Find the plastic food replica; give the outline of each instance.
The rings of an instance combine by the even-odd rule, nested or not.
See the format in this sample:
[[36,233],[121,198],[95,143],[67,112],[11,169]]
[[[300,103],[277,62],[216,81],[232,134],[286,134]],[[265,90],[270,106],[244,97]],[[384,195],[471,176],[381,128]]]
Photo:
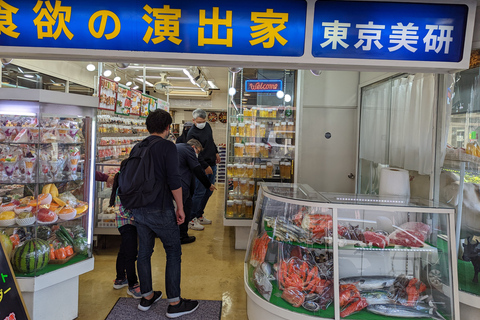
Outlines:
[[[310,208],[299,205],[291,205],[287,211],[275,216],[263,216],[263,228],[252,243],[250,254],[250,283],[264,299],[282,307],[279,299],[286,301],[293,309],[299,308],[299,312],[326,318],[332,318],[334,296],[333,263],[333,222],[331,214],[327,212],[317,212],[315,208]],[[394,274],[387,276],[381,275],[342,277],[339,282],[339,294],[340,316],[344,318],[362,310],[370,313],[388,317],[445,319],[438,311],[433,296],[423,281],[415,277],[402,274]],[[340,221],[337,230],[340,247],[360,248],[373,250],[386,248],[406,250],[410,248],[430,247],[425,242],[430,233],[430,226],[420,222],[407,222],[397,226],[393,232],[368,228],[363,229],[348,222]],[[477,243],[464,244],[466,255],[476,250]],[[330,313],[321,314],[330,308]],[[478,257],[476,252],[472,256]]]

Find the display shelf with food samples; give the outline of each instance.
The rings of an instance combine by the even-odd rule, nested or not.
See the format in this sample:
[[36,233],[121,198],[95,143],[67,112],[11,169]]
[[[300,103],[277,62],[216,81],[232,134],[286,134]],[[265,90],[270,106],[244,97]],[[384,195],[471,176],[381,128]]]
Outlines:
[[245,259],[244,282],[247,295],[247,313],[249,319],[397,319],[401,317],[436,319],[460,319],[459,315],[454,238],[454,208],[418,199],[361,195],[317,193],[307,185],[295,184],[262,183],[258,199]]
[[445,99],[440,100],[445,108],[444,121],[448,126],[438,126],[439,135],[446,138],[443,144],[437,144],[437,152],[439,159],[446,159],[438,164],[440,177],[436,185],[440,201],[447,202],[457,207],[457,217],[456,232],[458,249],[458,272],[460,295],[460,302],[477,308],[480,303],[480,285],[478,281],[478,274],[480,270],[480,250],[478,245],[480,240],[480,216],[477,208],[480,204],[478,185],[480,181],[480,148],[479,144],[480,122],[480,86],[480,65],[457,73],[453,76],[444,78]]
[[93,269],[92,245],[93,233],[94,156],[96,131],[94,126],[98,103],[97,98],[39,90],[7,89],[1,88],[0,93],[0,202],[0,236],[9,256],[27,307],[32,319],[62,318],[74,319],[78,312],[78,276]]
[[[298,138],[296,132],[296,110],[294,102],[295,82],[295,73],[288,70],[272,70],[244,69],[239,72],[230,74],[229,81],[230,92],[227,113],[227,151],[224,226],[235,226],[235,248],[240,249],[246,248],[249,229],[253,215],[259,182],[294,182],[294,164],[296,160],[296,142]],[[252,81],[257,84],[264,81],[269,83],[269,89],[274,82],[276,90],[263,90],[263,85],[251,86]]]

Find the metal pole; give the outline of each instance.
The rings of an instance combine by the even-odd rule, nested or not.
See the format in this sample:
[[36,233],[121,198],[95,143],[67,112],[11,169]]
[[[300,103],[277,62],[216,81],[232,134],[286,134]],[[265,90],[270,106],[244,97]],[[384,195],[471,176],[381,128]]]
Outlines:
[[460,237],[462,216],[463,202],[464,179],[465,177],[465,162],[461,162],[460,167],[460,179],[458,198],[457,211],[456,232],[455,236],[457,249],[457,258],[459,253],[460,245]]

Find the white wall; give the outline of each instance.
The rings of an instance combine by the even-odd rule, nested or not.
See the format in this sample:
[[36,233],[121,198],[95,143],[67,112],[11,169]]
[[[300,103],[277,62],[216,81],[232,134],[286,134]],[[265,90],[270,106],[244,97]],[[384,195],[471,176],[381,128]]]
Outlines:
[[67,61],[38,60],[37,60],[14,59],[13,64],[26,68],[38,71],[42,73],[64,79],[86,86],[93,88],[94,86],[94,78],[97,74],[97,72],[90,72],[84,67],[78,64]]
[[[308,184],[317,191],[328,192],[354,192],[355,180],[347,178],[350,173],[355,173],[357,134],[357,95],[359,80],[359,72],[341,71],[325,71],[318,77],[313,76],[309,71],[300,72],[301,82],[299,87],[301,100],[300,104],[299,133],[300,140],[298,148],[299,156],[297,174],[297,182]],[[332,134],[330,140],[325,137],[326,131]]]

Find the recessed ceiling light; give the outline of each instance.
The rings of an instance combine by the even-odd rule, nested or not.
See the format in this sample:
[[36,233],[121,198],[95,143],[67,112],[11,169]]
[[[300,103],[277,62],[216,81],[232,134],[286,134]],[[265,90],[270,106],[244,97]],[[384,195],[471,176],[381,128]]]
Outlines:
[[291,96],[288,94],[286,94],[284,98],[285,102],[290,102],[291,100]]
[[121,78],[120,76],[116,76],[113,80],[116,82],[118,82],[122,79]]
[[136,90],[140,87],[137,85],[136,85],[132,88],[135,90]]
[[276,93],[277,98],[282,99],[284,96],[284,92],[280,90]]
[[96,68],[94,64],[90,63],[86,66],[86,69],[89,71],[95,71]]
[[132,81],[128,81],[126,84],[126,86],[131,86],[132,85]]
[[232,88],[229,88],[228,92],[230,96],[234,96],[236,93],[236,89],[234,87],[230,87]]
[[103,74],[105,77],[109,77],[112,73],[112,71],[108,69],[106,70],[105,70]]

